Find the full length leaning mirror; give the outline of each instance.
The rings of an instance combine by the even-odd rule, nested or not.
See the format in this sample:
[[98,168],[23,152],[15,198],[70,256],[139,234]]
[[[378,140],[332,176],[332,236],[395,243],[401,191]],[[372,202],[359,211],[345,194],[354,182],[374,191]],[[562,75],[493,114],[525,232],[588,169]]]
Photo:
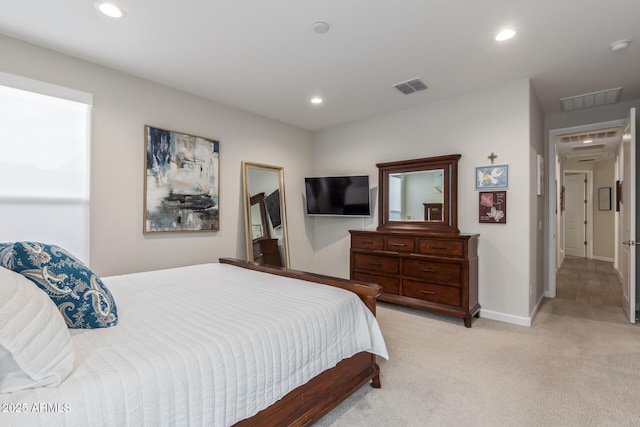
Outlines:
[[262,265],[289,267],[289,257],[284,188],[284,172],[282,167],[242,161],[243,189],[247,259]]

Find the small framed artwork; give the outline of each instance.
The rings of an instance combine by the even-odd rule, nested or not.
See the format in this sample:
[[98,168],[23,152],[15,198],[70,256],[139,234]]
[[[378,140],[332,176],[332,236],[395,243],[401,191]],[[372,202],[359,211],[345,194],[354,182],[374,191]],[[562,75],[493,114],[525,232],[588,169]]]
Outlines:
[[537,156],[537,181],[536,179],[537,187],[536,185],[537,191],[537,195],[539,196],[543,195],[544,181],[544,159],[539,153]]
[[479,223],[502,224],[506,224],[507,216],[507,191],[492,191],[490,192],[479,192]]
[[611,210],[611,187],[602,187],[598,189],[598,209],[602,211],[606,211]]
[[616,183],[615,190],[616,188],[616,195],[615,193],[616,201],[616,212],[619,212],[620,210],[620,205],[622,201],[621,198],[621,181],[617,180]]
[[145,161],[143,233],[213,231],[219,231],[219,142],[215,140],[153,127],[145,125]]
[[476,190],[490,189],[495,188],[508,188],[508,165],[492,165],[490,166],[486,166],[476,167],[476,174],[475,172],[476,181],[475,186]]
[[262,225],[258,224],[252,224],[252,238],[253,240],[263,237]]

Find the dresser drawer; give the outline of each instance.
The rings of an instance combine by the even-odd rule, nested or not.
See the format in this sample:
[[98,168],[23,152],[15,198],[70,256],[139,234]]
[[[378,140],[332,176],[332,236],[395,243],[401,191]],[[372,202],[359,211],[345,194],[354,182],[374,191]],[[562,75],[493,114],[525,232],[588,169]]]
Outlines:
[[460,292],[458,288],[427,283],[408,280],[403,280],[403,295],[437,303],[459,307],[461,303]]
[[357,269],[362,269],[395,274],[399,272],[399,259],[394,257],[389,257],[374,255],[368,255],[355,253],[354,256],[354,267]]
[[395,294],[399,294],[399,280],[396,278],[382,276],[371,274],[364,273],[360,272],[354,272],[353,276],[353,280],[379,284],[379,285],[383,287],[383,291],[386,293]]
[[413,238],[395,237],[386,237],[386,250],[390,251],[403,252],[413,252],[415,248],[415,241]]
[[460,241],[432,240],[434,239],[418,239],[418,253],[429,255],[437,255],[463,257],[464,252],[464,242]]
[[461,268],[460,264],[418,260],[414,259],[405,259],[403,262],[403,275],[429,281],[446,282],[460,286],[461,280]]
[[361,249],[382,250],[384,245],[384,240],[383,236],[371,236],[353,235],[351,241],[351,247],[354,248]]

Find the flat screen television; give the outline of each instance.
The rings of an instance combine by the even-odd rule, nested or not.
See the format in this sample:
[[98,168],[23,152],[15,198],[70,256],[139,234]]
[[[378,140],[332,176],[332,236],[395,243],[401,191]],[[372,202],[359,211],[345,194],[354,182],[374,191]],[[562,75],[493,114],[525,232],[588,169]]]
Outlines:
[[350,216],[361,217],[370,216],[369,176],[338,176],[336,177],[311,177],[305,178],[306,205],[306,214],[311,215],[342,216]]
[[266,196],[264,200],[267,211],[273,227],[275,229],[279,228],[281,225],[280,200],[279,189],[276,190],[267,196]]

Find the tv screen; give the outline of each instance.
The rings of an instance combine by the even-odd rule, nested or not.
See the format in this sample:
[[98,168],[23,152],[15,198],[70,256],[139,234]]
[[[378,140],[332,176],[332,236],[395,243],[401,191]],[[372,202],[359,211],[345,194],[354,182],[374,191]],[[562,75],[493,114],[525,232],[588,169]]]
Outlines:
[[272,225],[274,229],[276,229],[281,226],[280,200],[279,188],[272,193],[265,197],[264,202]]
[[369,176],[342,176],[338,177],[319,177],[305,178],[306,202],[307,215],[355,216],[370,216],[369,180]]

